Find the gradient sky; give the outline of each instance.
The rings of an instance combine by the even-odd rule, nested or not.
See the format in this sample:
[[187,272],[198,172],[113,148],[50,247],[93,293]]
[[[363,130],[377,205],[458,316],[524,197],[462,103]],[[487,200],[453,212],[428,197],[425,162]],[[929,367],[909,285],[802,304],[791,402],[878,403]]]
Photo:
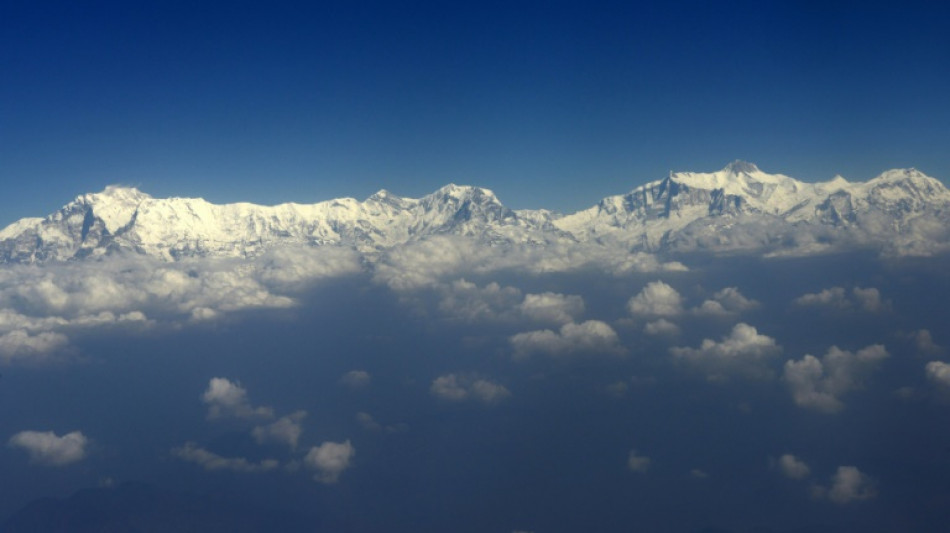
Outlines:
[[213,202],[313,202],[342,196],[365,197],[382,187],[405,196],[421,196],[450,181],[492,188],[509,207],[574,211],[674,170],[712,171],[739,157],[808,181],[829,179],[836,174],[862,181],[890,168],[913,166],[946,182],[950,177],[950,18],[947,6],[862,2],[688,2],[646,7],[633,3],[463,2],[200,2],[28,2],[12,0],[0,3],[0,226],[22,217],[46,215],[81,193],[98,191],[113,182],[134,185],[155,196],[201,196]]

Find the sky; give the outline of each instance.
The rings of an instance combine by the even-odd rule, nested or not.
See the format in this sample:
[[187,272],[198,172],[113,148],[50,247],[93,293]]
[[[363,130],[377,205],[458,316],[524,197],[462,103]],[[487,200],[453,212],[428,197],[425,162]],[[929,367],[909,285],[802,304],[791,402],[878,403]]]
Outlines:
[[950,38],[946,31],[950,10],[938,3],[816,2],[678,2],[647,6],[622,2],[447,2],[200,2],[5,2],[0,6],[0,183],[0,225],[27,216],[46,216],[78,195],[116,183],[137,186],[156,197],[202,197],[213,202],[308,203],[340,197],[364,198],[382,188],[404,196],[419,197],[449,182],[490,187],[508,207],[575,211],[673,171],[714,171],[735,159],[754,161],[764,170],[815,182],[838,175],[864,181],[889,168],[914,167],[942,180],[950,179],[950,158],[945,149],[950,127]]
[[[878,187],[780,192],[736,174],[737,199],[691,187],[656,190],[559,229],[541,216],[512,217],[472,190],[449,190],[436,204],[398,213],[378,204],[338,219],[234,209],[199,228],[203,205],[184,201],[135,212],[122,189],[3,241],[0,279],[0,533],[66,529],[98,531],[139,525],[148,530],[547,533],[651,531],[757,533],[939,531],[950,519],[950,312],[950,193],[913,173],[896,173]],[[869,179],[889,168],[913,166],[941,180],[950,179],[950,41],[946,8],[912,4],[775,2],[603,3],[139,3],[0,2],[0,224],[53,212],[76,196],[119,182],[158,197],[202,197],[212,202],[307,203],[386,190],[417,198],[451,182],[488,187],[509,207],[575,211],[673,171],[714,171],[739,158],[803,180]],[[745,208],[778,199],[781,216]]]

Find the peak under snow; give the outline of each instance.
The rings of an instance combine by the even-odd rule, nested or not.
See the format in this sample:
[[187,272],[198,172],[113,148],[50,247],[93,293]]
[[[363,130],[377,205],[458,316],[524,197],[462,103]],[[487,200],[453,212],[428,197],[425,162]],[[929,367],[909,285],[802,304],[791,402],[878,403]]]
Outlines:
[[[942,183],[914,169],[890,170],[867,182],[850,182],[839,176],[824,183],[805,183],[785,175],[765,173],[752,163],[736,160],[719,171],[707,173],[679,172],[636,188],[626,194],[609,197],[590,208],[564,217],[545,210],[511,211],[489,189],[451,184],[419,199],[405,198],[382,189],[362,202],[346,197],[312,204],[288,203],[272,206],[243,203],[216,205],[199,198],[155,198],[132,187],[110,186],[100,193],[83,194],[46,219],[25,218],[0,231],[0,261],[67,260],[125,250],[170,259],[207,255],[248,257],[272,246],[294,243],[313,246],[332,244],[352,246],[363,252],[375,252],[432,235],[449,234],[476,238],[491,244],[598,243],[645,251],[699,247],[708,249],[774,247],[775,237],[821,227],[825,239],[833,239],[835,230],[851,239],[858,228],[874,232],[884,228],[917,241],[946,237],[950,195]],[[928,228],[927,235],[915,235],[916,225]]]

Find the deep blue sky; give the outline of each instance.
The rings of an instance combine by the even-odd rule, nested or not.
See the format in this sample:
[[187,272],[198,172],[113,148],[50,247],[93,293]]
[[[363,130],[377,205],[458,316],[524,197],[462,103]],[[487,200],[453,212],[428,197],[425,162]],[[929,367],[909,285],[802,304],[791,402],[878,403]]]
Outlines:
[[313,2],[309,3],[187,2],[10,2],[0,3],[0,226],[23,216],[43,216],[82,192],[98,191],[111,182],[136,185],[154,196],[201,196],[211,201],[310,202],[342,196],[362,198],[383,187],[406,196],[420,196],[450,181],[491,187],[509,207],[575,210],[675,170],[714,171],[737,157],[757,162],[764,170],[820,181],[839,173],[851,179],[867,179],[888,168],[914,166],[935,177],[950,180],[950,18],[947,7],[816,2],[685,2],[653,7],[632,3],[492,2]]

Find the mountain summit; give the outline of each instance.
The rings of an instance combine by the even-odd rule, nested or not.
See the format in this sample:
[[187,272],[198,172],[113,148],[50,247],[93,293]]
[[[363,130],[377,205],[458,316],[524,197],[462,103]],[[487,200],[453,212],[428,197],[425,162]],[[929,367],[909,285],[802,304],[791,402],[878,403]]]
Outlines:
[[719,171],[707,173],[679,172],[636,188],[625,194],[605,198],[593,207],[565,216],[542,210],[512,211],[488,189],[450,184],[422,198],[404,198],[382,189],[362,202],[347,197],[308,205],[289,203],[269,207],[245,203],[216,205],[199,198],[156,199],[132,187],[111,186],[99,193],[83,194],[46,218],[27,218],[0,230],[0,261],[25,263],[76,260],[119,253],[141,254],[171,261],[193,257],[252,257],[277,246],[348,246],[370,256],[407,243],[441,235],[470,238],[489,245],[603,245],[635,252],[682,252],[703,250],[711,252],[812,253],[845,247],[871,247],[894,253],[926,254],[946,249],[950,240],[950,192],[941,182],[913,169],[890,170],[867,182],[849,182],[840,177],[824,183],[806,183],[784,175],[765,173],[752,163],[736,160]]

